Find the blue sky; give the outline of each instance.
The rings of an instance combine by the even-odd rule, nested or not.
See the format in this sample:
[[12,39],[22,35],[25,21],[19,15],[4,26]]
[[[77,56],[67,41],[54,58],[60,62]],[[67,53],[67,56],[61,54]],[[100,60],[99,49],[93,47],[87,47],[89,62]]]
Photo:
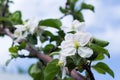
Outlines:
[[[108,80],[106,79],[113,80],[119,80],[120,78],[120,72],[119,74],[120,68],[119,58],[120,56],[120,47],[119,49],[120,41],[120,22],[119,24],[120,18],[120,1],[118,0],[84,0],[88,3],[90,3],[94,5],[95,7],[95,13],[94,13],[90,11],[83,11],[86,23],[86,26],[87,30],[91,32],[94,36],[99,38],[102,39],[106,40],[110,42],[110,45],[107,47],[110,52],[111,56],[111,58],[109,59],[106,58],[104,61],[105,62],[112,68],[115,73],[115,77],[114,79],[107,74],[106,75],[102,75],[98,74],[94,71],[96,79],[97,80]],[[50,18],[58,18],[62,16],[62,15],[59,11],[59,6],[64,6],[65,0],[29,0],[14,0],[15,2],[15,4],[11,5],[11,7],[10,9],[12,12],[16,10],[21,10],[23,14],[23,19],[31,18],[35,18],[39,20],[41,19]],[[11,40],[9,40],[9,37],[5,37],[4,39],[0,38],[0,44],[4,46],[0,46],[0,55],[1,53],[0,60],[0,66],[3,65],[4,65],[4,63],[9,57],[8,50],[6,50],[10,47],[11,43]],[[10,71],[17,72],[17,68],[15,68],[16,67],[20,66],[21,68],[25,64],[27,63],[29,65],[32,63],[36,62],[32,60],[30,61],[31,62],[26,61],[29,59],[24,59],[24,61],[20,59],[15,59],[17,60],[12,61],[8,67],[8,71]],[[69,21],[70,16],[68,16],[65,18]],[[10,67],[14,67],[14,71],[10,69],[12,68]],[[24,70],[29,67],[25,67],[23,68]],[[14,63],[15,65],[15,66],[13,65]],[[23,65],[21,65],[22,63]]]

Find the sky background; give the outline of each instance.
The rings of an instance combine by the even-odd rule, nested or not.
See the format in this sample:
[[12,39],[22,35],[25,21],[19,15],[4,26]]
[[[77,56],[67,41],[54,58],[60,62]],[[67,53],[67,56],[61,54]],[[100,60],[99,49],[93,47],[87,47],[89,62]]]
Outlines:
[[[110,42],[110,45],[107,47],[111,55],[111,57],[109,60],[106,56],[106,59],[103,61],[106,63],[110,66],[113,70],[115,74],[115,78],[114,79],[110,76],[108,74],[104,75],[98,74],[94,71],[96,80],[108,80],[106,79],[113,80],[119,80],[120,78],[120,56],[120,46],[119,48],[120,42],[120,0],[85,0],[86,2],[94,5],[95,7],[95,13],[92,12],[88,10],[83,11],[84,16],[86,23],[86,27],[88,31],[92,33],[95,37],[106,40]],[[21,10],[23,14],[23,19],[26,20],[24,19],[34,18],[39,20],[49,18],[58,18],[62,16],[62,15],[59,11],[59,6],[66,6],[64,5],[66,1],[67,0],[14,0],[14,5],[13,3],[10,7],[10,9],[13,13],[16,10]],[[7,77],[7,74],[2,72],[4,72],[7,70],[8,73],[12,73],[17,74],[17,68],[24,69],[26,72],[30,64],[37,62],[35,61],[37,60],[33,59],[30,60],[26,58],[24,59],[20,59],[20,58],[13,60],[12,61],[6,69],[4,71],[5,65],[5,61],[10,58],[9,54],[8,49],[11,45],[12,40],[9,37],[5,36],[4,38],[0,38],[0,74],[1,72],[0,76],[2,76],[3,78],[3,80],[6,80],[3,75],[1,74],[6,74]],[[68,16],[62,21],[67,21],[66,24],[69,22],[70,22],[71,18],[72,17]],[[30,78],[25,78],[21,80],[30,80]],[[11,80],[15,80],[17,79],[13,79]],[[27,75],[26,77],[28,77]],[[27,66],[24,66],[25,65]]]

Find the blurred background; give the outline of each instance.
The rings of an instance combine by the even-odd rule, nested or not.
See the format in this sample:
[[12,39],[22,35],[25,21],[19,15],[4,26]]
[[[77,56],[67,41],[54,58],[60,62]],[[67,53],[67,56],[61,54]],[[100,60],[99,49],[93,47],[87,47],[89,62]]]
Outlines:
[[[95,76],[96,80],[108,80],[106,79],[113,80],[119,80],[120,78],[120,61],[119,63],[120,57],[120,46],[119,48],[120,42],[120,0],[80,0],[78,4],[82,1],[84,1],[95,6],[95,13],[92,12],[88,10],[83,11],[84,16],[86,23],[86,27],[88,31],[92,33],[95,37],[106,40],[110,42],[110,45],[107,47],[111,55],[111,57],[109,60],[106,56],[106,60],[105,58],[104,62],[109,65],[112,70],[113,70],[115,74],[115,78],[114,79],[110,76],[108,74],[104,75],[97,74],[97,72],[93,71],[93,72]],[[34,18],[39,20],[49,18],[59,18],[64,15],[60,13],[59,8],[61,6],[65,6],[65,4],[66,0],[14,0],[14,4],[11,4],[10,7],[10,11],[13,12],[17,10],[22,10],[23,20],[31,18]],[[27,59],[29,58],[21,59],[19,58],[12,60],[8,66],[5,66],[5,62],[9,59],[10,59],[10,55],[9,54],[8,49],[11,45],[12,44],[12,40],[7,36],[3,37],[0,37],[0,80],[32,80],[32,79],[27,73],[29,66],[37,61],[36,59]],[[71,16],[66,16],[63,20],[66,24],[71,20]]]

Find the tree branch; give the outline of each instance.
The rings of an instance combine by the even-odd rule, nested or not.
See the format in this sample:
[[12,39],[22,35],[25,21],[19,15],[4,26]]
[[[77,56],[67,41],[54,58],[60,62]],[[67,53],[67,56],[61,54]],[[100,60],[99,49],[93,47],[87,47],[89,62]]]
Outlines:
[[94,76],[91,70],[91,64],[90,66],[91,62],[89,65],[87,64],[84,65],[84,67],[87,72],[90,79],[91,80],[95,80]]

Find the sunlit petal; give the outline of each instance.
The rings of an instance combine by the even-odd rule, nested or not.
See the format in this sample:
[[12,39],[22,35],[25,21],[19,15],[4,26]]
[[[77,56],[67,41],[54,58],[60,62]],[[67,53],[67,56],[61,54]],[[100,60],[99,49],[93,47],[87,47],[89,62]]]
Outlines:
[[78,49],[78,53],[81,57],[86,58],[90,57],[93,53],[93,50],[87,47],[81,47]]

